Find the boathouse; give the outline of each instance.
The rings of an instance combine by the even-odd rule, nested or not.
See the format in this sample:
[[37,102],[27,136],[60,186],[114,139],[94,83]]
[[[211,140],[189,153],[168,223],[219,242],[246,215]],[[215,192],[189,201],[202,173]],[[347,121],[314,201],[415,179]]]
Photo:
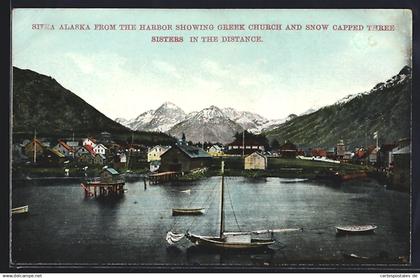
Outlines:
[[108,168],[103,169],[100,173],[101,182],[106,182],[110,183],[111,182],[115,182],[121,179],[120,177],[120,173],[116,170],[113,168],[108,167]]
[[267,167],[267,157],[262,154],[258,152],[255,152],[245,157],[244,162],[244,169],[247,170],[265,170]]
[[160,171],[163,172],[167,171],[184,172],[188,172],[192,170],[192,169],[208,167],[211,161],[211,156],[207,152],[200,148],[183,144],[179,144],[174,146],[161,155],[161,160]]

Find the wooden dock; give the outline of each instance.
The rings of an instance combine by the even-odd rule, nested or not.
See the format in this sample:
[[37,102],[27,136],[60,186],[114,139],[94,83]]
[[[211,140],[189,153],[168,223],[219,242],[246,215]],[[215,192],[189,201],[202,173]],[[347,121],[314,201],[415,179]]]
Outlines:
[[124,186],[125,182],[122,180],[118,180],[120,181],[106,182],[95,181],[89,182],[83,182],[81,183],[81,187],[83,188],[85,193],[85,197],[96,197],[117,196],[122,195],[124,192]]
[[169,172],[163,172],[149,175],[148,177],[149,181],[149,184],[157,184],[166,182],[174,180],[178,177],[180,173],[172,171],[167,171]]

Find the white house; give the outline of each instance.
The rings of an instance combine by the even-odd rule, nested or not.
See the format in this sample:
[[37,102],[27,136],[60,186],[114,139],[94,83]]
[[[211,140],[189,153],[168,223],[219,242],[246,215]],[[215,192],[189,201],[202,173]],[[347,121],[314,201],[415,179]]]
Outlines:
[[86,138],[83,140],[83,144],[82,144],[83,146],[88,145],[92,147],[93,149],[96,145],[96,140],[92,138]]
[[222,146],[217,145],[213,145],[208,149],[208,153],[212,156],[222,156],[224,155],[223,148]]
[[89,154],[94,157],[96,154],[92,147],[89,145],[85,145],[76,150],[75,154],[78,158],[79,157],[85,154]]
[[122,153],[119,155],[120,163],[127,163],[127,157],[125,153]]
[[102,144],[97,144],[93,149],[97,155],[98,154],[106,155],[108,151],[108,148]]
[[63,141],[59,141],[57,145],[53,148],[55,149],[65,156],[68,157],[72,157],[74,156],[75,150]]
[[149,149],[147,157],[149,159],[146,161],[150,162],[156,160],[160,160],[160,156],[170,148],[171,147],[169,147],[157,145],[150,149]]

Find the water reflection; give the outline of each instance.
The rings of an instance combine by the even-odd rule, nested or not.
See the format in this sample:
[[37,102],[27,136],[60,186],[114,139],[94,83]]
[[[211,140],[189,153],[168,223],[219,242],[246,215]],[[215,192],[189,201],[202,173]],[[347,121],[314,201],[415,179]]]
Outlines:
[[[184,233],[189,229],[192,233],[204,235],[217,235],[219,231],[219,201],[220,177],[213,177],[192,183],[185,182],[162,185],[148,185],[145,191],[143,179],[125,183],[127,190],[121,198],[85,198],[78,182],[67,183],[51,180],[20,181],[13,184],[13,205],[29,205],[31,211],[26,218],[13,218],[13,260],[17,262],[73,262],[196,265],[232,264],[237,265],[267,265],[306,262],[341,262],[347,260],[342,254],[355,254],[359,256],[387,260],[408,256],[410,239],[409,230],[409,194],[386,190],[372,182],[344,183],[338,186],[307,180],[268,178],[261,180],[233,177],[226,177],[225,212],[226,230],[235,231],[287,228],[303,228],[303,232],[275,233],[276,244],[267,250],[230,252],[193,246],[189,241],[183,240],[174,246],[168,246],[165,240],[166,232],[170,231]],[[375,234],[360,236],[336,236],[335,229],[336,225],[373,224],[379,226]],[[172,208],[185,208],[190,207],[206,207],[205,215],[172,217]],[[386,251],[389,257],[379,256],[380,251]]]

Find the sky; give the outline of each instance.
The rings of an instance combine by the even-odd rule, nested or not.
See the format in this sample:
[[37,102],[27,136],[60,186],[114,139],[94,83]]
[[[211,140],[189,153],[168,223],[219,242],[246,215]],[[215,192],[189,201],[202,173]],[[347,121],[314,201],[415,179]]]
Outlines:
[[[406,65],[411,65],[412,19],[410,10],[227,10],[103,9],[14,9],[12,16],[12,65],[24,69],[29,69],[52,77],[65,87],[112,119],[119,117],[131,119],[148,110],[157,108],[166,101],[176,104],[187,113],[215,105],[221,108],[228,107],[257,113],[269,119],[281,119],[293,113],[300,114],[310,109],[332,104],[348,95],[367,91],[396,74]],[[176,24],[213,24],[215,31],[124,31],[120,30],[98,31],[93,30],[94,24],[164,24],[171,24],[174,29]],[[262,36],[263,43],[188,43],[188,36],[239,36]],[[218,24],[282,24],[282,31],[217,31]],[[184,43],[151,43],[151,36],[184,36]],[[364,31],[332,31],[333,25],[355,24],[365,26]],[[89,24],[91,31],[58,30],[61,24]],[[368,24],[395,25],[395,31],[367,31]],[[305,24],[329,24],[329,31],[305,31]],[[33,30],[33,24],[54,24],[55,30]],[[303,30],[298,31],[284,30],[287,24],[302,24]]]

